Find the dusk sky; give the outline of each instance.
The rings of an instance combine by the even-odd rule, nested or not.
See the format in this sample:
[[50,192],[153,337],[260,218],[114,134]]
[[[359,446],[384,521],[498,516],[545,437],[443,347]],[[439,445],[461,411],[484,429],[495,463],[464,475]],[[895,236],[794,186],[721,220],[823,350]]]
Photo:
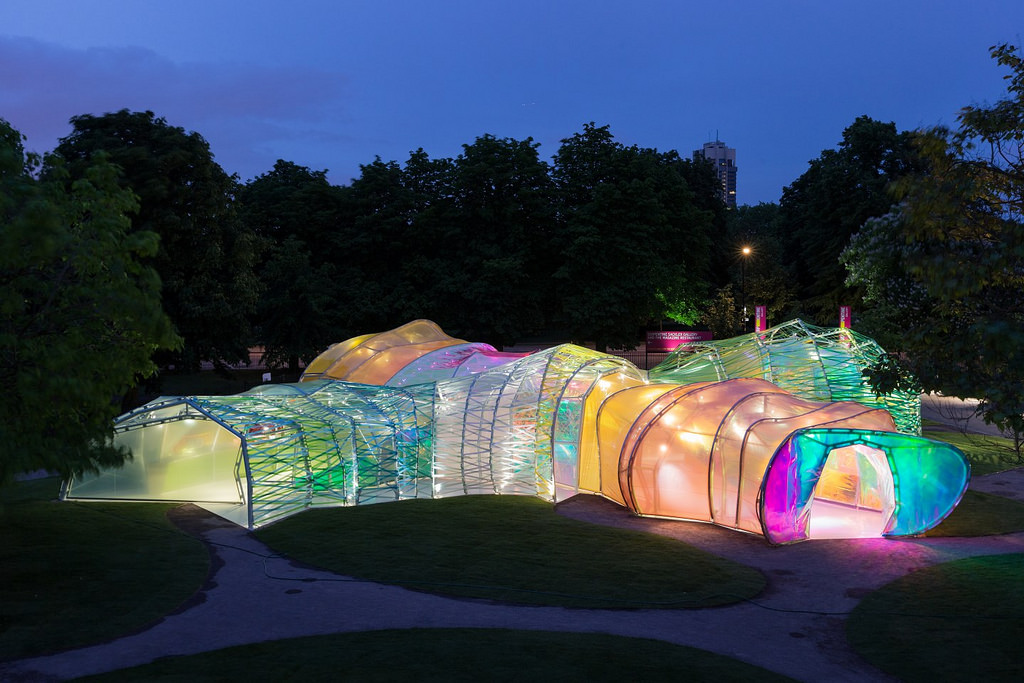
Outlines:
[[432,157],[453,157],[482,134],[535,140],[545,161],[587,122],[608,125],[618,141],[687,155],[716,136],[737,150],[739,204],[773,203],[824,149],[837,147],[842,131],[860,114],[895,124],[902,130],[955,122],[956,112],[965,105],[996,101],[1004,92],[1003,70],[989,56],[989,46],[1005,41],[1019,46],[1024,29],[1024,0],[617,1],[607,0],[175,0],[1,0],[0,5],[0,115],[27,136],[27,149],[47,153],[70,131],[69,117],[128,109],[153,111],[171,124],[203,135],[223,169],[245,181],[270,170],[279,157],[316,170],[326,169],[333,184],[345,184],[376,157],[403,162],[420,146]]

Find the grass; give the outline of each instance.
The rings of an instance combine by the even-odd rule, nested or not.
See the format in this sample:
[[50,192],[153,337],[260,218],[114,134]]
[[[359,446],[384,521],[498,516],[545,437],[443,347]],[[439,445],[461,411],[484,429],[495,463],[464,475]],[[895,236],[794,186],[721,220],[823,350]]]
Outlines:
[[970,537],[994,535],[1024,531],[1024,503],[996,495],[968,490],[958,506],[941,524],[925,533],[929,537]]
[[978,476],[1003,471],[1018,466],[1015,461],[1016,455],[1013,449],[1013,441],[1007,438],[977,434],[965,434],[961,432],[934,428],[936,423],[926,423],[923,435],[928,438],[952,444],[961,450],[971,464],[972,476]]
[[0,490],[0,661],[20,658],[96,643],[142,628],[183,604],[204,582],[209,569],[209,555],[201,543],[175,529],[165,517],[171,505],[118,503],[96,504],[57,503],[59,480],[51,478],[15,483]]
[[593,608],[692,608],[726,604],[756,596],[767,584],[759,571],[712,555],[678,541],[650,534],[589,524],[557,515],[551,504],[528,496],[471,496],[435,500],[411,500],[359,507],[310,510],[258,531],[258,538],[288,557],[345,575],[437,593],[518,603]]
[[850,643],[860,654],[877,667],[906,681],[969,680],[1020,680],[1024,667],[1020,657],[1021,637],[1024,632],[1024,553],[967,558],[919,570],[890,583],[869,595],[858,605],[847,622],[847,635]]
[[151,664],[84,679],[108,682],[150,680],[200,682],[250,680],[354,681],[366,682],[407,680],[424,681],[612,681],[617,682],[634,680],[781,681],[791,680],[762,668],[702,650],[646,639],[618,637],[611,635],[492,629],[413,629],[365,632],[300,638],[230,648],[192,656],[165,658]]

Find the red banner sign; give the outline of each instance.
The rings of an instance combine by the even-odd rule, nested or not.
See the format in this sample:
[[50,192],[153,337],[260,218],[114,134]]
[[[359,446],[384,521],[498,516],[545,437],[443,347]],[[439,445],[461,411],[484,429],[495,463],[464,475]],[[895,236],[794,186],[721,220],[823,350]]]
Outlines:
[[646,351],[653,353],[674,351],[678,347],[700,342],[713,340],[713,334],[709,331],[646,331]]

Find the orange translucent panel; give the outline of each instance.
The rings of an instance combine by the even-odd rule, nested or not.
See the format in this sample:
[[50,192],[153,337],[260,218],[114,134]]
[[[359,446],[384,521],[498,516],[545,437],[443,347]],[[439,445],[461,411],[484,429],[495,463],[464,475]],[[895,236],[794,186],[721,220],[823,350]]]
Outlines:
[[[762,532],[757,503],[761,482],[776,450],[796,429],[821,425],[890,431],[895,428],[888,412],[852,403],[822,403],[799,398],[770,383],[756,379],[737,379],[728,381],[671,387],[663,384],[659,394],[656,386],[611,397],[609,405],[620,399],[616,411],[608,415],[608,430],[626,434],[616,444],[620,449],[619,461],[621,500],[639,514],[708,521],[757,533]],[[602,472],[609,472],[609,464],[604,461],[605,445],[602,441]],[[628,397],[636,399],[630,411],[623,405]],[[600,427],[605,427],[603,409]]]
[[345,377],[346,381],[368,384],[381,385],[385,384],[397,373],[409,364],[424,355],[437,349],[463,343],[454,339],[448,339],[384,348],[375,352],[370,349],[365,349],[368,354],[359,363],[348,370]]

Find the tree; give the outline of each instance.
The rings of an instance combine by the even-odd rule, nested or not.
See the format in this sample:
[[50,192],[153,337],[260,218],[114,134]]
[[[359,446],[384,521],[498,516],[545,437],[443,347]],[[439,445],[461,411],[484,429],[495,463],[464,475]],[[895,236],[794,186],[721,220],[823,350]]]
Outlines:
[[780,203],[781,219],[788,237],[785,247],[793,262],[799,301],[794,314],[810,317],[819,322],[834,319],[840,306],[860,298],[860,293],[846,288],[846,274],[838,258],[851,237],[868,218],[884,215],[894,202],[886,190],[889,183],[920,168],[910,133],[897,131],[894,123],[883,123],[862,115],[843,131],[842,140],[836,150],[824,150],[817,159],[811,160],[808,170],[784,190]]
[[404,169],[395,161],[384,162],[380,158],[361,167],[361,173],[342,194],[342,218],[334,234],[333,246],[341,289],[339,295],[344,303],[342,326],[351,336],[369,330],[389,329],[416,318],[432,318],[444,327],[448,322],[438,315],[450,300],[446,294],[455,288],[448,281],[458,275],[451,266],[454,250],[458,247],[447,216],[453,200],[451,159],[432,160],[421,150],[412,153]]
[[[761,203],[755,206],[741,206],[729,213],[724,239],[719,240],[726,245],[731,256],[731,263],[728,271],[733,290],[739,292],[749,308],[756,305],[766,305],[769,323],[784,321],[791,312],[790,308],[795,296],[795,290],[785,248],[785,231],[780,215],[780,206],[772,203]],[[743,254],[744,247],[749,248],[750,254]]]
[[696,322],[698,306],[706,291],[713,215],[697,206],[685,176],[689,165],[675,153],[624,146],[614,140],[607,126],[597,127],[591,123],[581,132],[563,141],[554,158],[553,176],[558,192],[558,226],[552,244],[563,258],[554,275],[560,305],[559,318],[577,340],[592,339],[598,348],[635,345],[640,328],[663,317],[671,309],[687,322]]
[[992,47],[992,56],[1002,66],[1009,68],[1007,97],[990,106],[969,106],[960,111],[957,130],[936,127],[918,134],[916,150],[927,164],[927,172],[904,177],[893,185],[898,211],[866,223],[843,254],[852,282],[865,287],[865,301],[873,308],[872,331],[897,354],[874,370],[872,380],[882,392],[913,376],[924,390],[981,400],[978,410],[985,420],[1017,435],[1019,457],[1024,433],[1024,297],[1024,120],[1024,61],[1012,45]]
[[310,362],[331,344],[340,340],[337,322],[339,315],[337,310],[345,304],[339,300],[334,266],[313,257],[309,248],[298,238],[291,236],[276,246],[260,271],[266,288],[257,308],[257,326],[265,353],[264,359],[268,367],[288,367],[290,373],[297,378],[300,368],[299,361]]
[[467,146],[453,163],[454,198],[444,219],[454,233],[446,245],[455,277],[449,281],[455,286],[446,298],[453,331],[463,337],[490,342],[500,348],[543,326],[546,305],[551,296],[544,265],[550,255],[547,246],[552,218],[552,187],[547,165],[539,159],[536,143],[532,139],[520,140],[483,135]]
[[[345,304],[339,296],[339,280],[334,262],[334,233],[341,219],[341,192],[326,180],[326,171],[315,171],[279,159],[271,171],[252,180],[239,191],[237,201],[241,220],[256,236],[260,258],[257,269],[260,275],[263,293],[255,308],[252,326],[256,339],[264,345],[264,361],[271,367],[287,366],[293,375],[298,375],[301,361],[309,362],[332,343],[339,340],[341,311]],[[350,252],[344,251],[345,258],[351,258]]]
[[22,471],[44,468],[66,475],[121,463],[126,455],[109,445],[113,419],[120,410],[114,399],[123,394],[137,378],[157,370],[150,358],[155,350],[173,348],[177,340],[160,304],[160,283],[154,269],[142,262],[156,253],[159,238],[152,231],[132,231],[128,215],[139,206],[131,192],[118,187],[116,168],[101,154],[80,169],[80,178],[68,185],[61,165],[52,163],[47,181],[34,178],[39,159],[24,154],[20,134],[0,119],[0,382],[5,389],[0,395],[0,485]]
[[743,322],[734,298],[731,283],[717,290],[713,299],[707,303],[701,317],[701,322],[708,327],[715,339],[727,339],[743,333]]
[[132,217],[131,230],[153,232],[160,236],[160,247],[152,262],[163,281],[163,305],[185,343],[173,361],[186,367],[197,367],[203,359],[220,365],[248,359],[247,347],[252,340],[248,322],[259,293],[259,284],[253,273],[255,252],[252,234],[238,221],[233,202],[237,187],[236,179],[227,175],[215,161],[207,143],[198,133],[188,133],[149,112],[121,111],[100,116],[84,115],[71,118],[72,133],[61,140],[54,154],[65,161],[70,182],[83,178],[95,155],[103,151],[121,170],[120,185],[136,194],[140,210]]

